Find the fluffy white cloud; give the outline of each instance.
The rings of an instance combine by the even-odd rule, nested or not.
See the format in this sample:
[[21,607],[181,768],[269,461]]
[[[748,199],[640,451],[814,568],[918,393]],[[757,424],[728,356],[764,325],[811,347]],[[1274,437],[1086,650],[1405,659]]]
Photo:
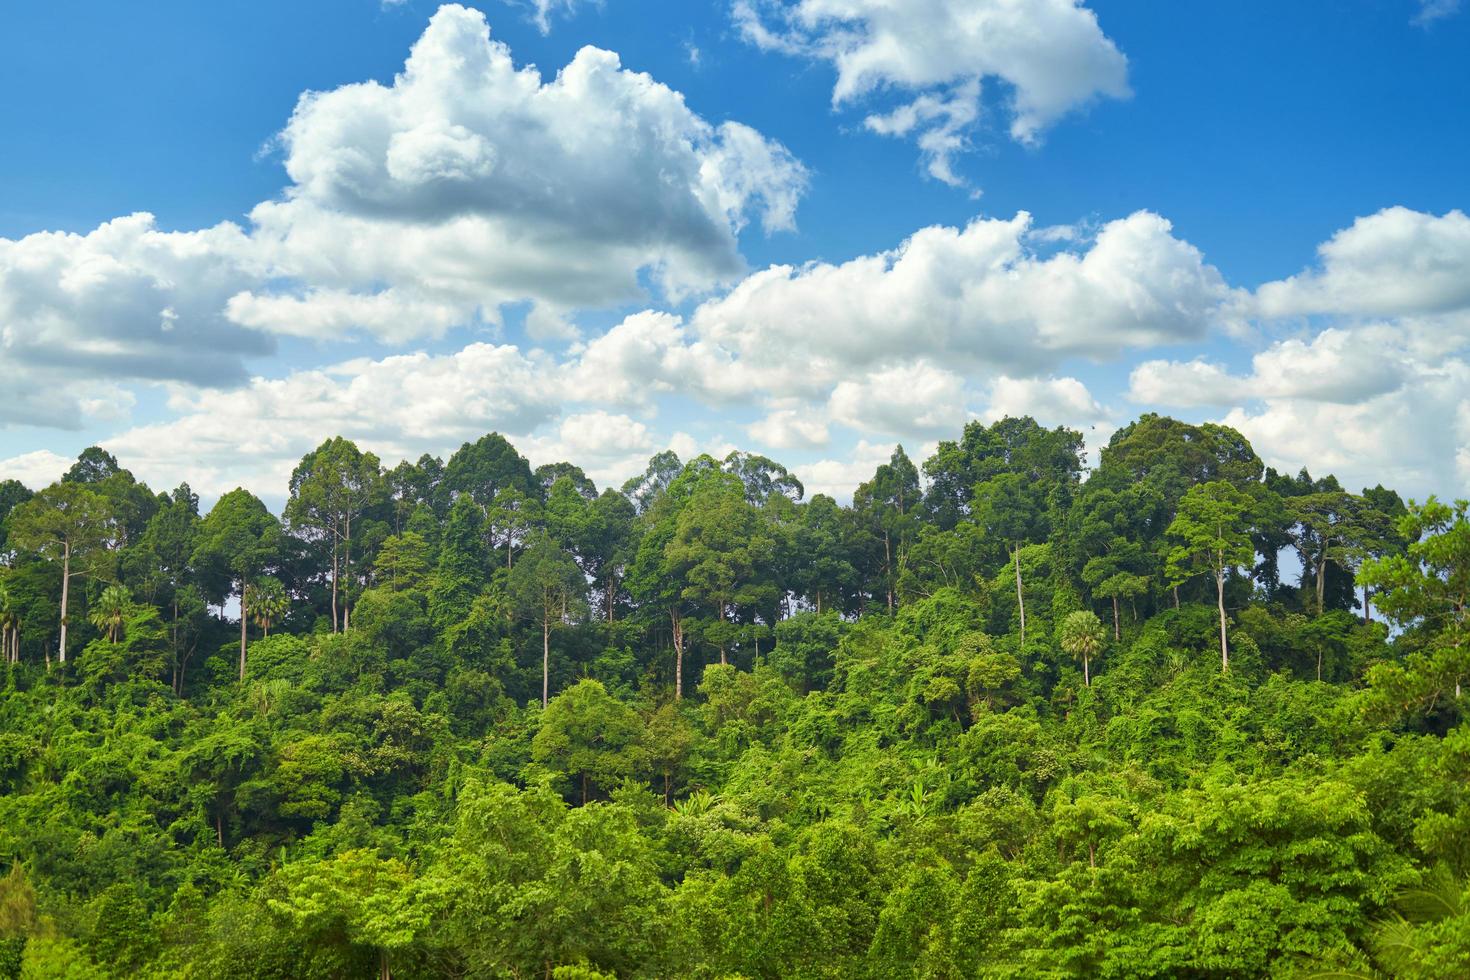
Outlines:
[[1338,314],[1352,316],[1399,316],[1442,313],[1470,308],[1470,218],[1457,209],[1438,217],[1398,206],[1356,220],[1319,247],[1320,267],[1283,280],[1262,285],[1255,296],[1260,314],[1270,317],[1322,314]]
[[537,337],[570,337],[567,311],[626,302],[643,295],[642,281],[657,281],[672,298],[735,279],[744,270],[736,235],[754,217],[769,230],[791,228],[806,171],[784,148],[738,122],[711,124],[689,109],[681,95],[644,74],[623,69],[615,53],[586,46],[552,80],[514,64],[507,46],[491,40],[483,13],[450,4],[436,12],[393,83],[366,82],[303,95],[278,140],[291,183],[281,197],[253,208],[247,229],[228,223],[192,233],[165,231],[142,212],[106,223],[84,235],[45,232],[0,242],[0,367],[15,385],[0,407],[0,424],[81,426],[99,381],[170,381],[202,386],[234,386],[247,380],[247,359],[273,353],[275,334],[331,340],[365,332],[391,344],[441,334],[458,324],[496,323],[505,303],[532,302],[528,328]]
[[1241,398],[1248,385],[1248,380],[1231,374],[1223,367],[1198,357],[1188,362],[1152,360],[1137,365],[1130,374],[1130,385],[1127,397],[1132,401],[1146,404],[1182,407],[1227,404]]
[[492,41],[483,14],[457,5],[440,7],[391,86],[367,82],[303,96],[279,139],[293,184],[284,201],[262,204],[252,216],[275,261],[316,285],[357,289],[383,282],[492,315],[498,305],[516,299],[540,299],[566,307],[604,305],[639,295],[638,273],[648,269],[673,293],[705,289],[741,272],[735,235],[751,215],[759,215],[768,229],[790,228],[806,171],[784,148],[739,123],[710,124],[689,109],[681,95],[645,74],[624,70],[616,53],[586,46],[549,82],[533,67],[517,68],[506,45]]
[[1038,255],[1026,244],[1031,217],[1023,212],[1011,220],[978,219],[963,229],[942,226],[922,229],[893,251],[860,257],[838,265],[775,266],[751,275],[723,297],[705,303],[693,314],[690,327],[700,338],[738,355],[751,380],[784,392],[820,394],[860,370],[877,369],[898,359],[926,357],[956,368],[989,368],[1027,374],[1050,369],[1070,356],[1113,357],[1126,349],[1198,339],[1207,332],[1230,293],[1219,274],[1192,245],[1174,237],[1168,221],[1148,211],[1104,224],[1087,250]]
[[547,380],[547,371],[511,346],[473,344],[452,355],[403,354],[378,360],[353,360],[328,369],[295,372],[281,379],[256,378],[233,390],[177,391],[170,401],[176,416],[170,421],[137,427],[102,443],[151,485],[171,486],[185,479],[205,495],[216,495],[239,483],[277,493],[286,486],[291,469],[303,454],[332,434],[342,434],[390,461],[431,450],[446,451],[489,430],[527,435],[559,415],[559,392]]
[[1299,398],[1268,398],[1260,409],[1234,407],[1222,421],[1242,431],[1267,463],[1290,472],[1306,465],[1315,474],[1332,472],[1352,490],[1381,483],[1421,499],[1433,492],[1443,497],[1464,496],[1470,491],[1470,363],[1456,359],[1434,367],[1421,367],[1410,383],[1357,402],[1324,401]]
[[830,396],[828,410],[831,420],[865,432],[879,432],[902,437],[935,436],[951,433],[963,425],[965,418],[965,381],[960,375],[924,362],[914,362],[880,369],[838,383]]
[[980,417],[988,423],[1007,417],[1032,416],[1045,425],[1062,425],[1085,427],[1107,419],[1110,414],[1092,395],[1082,382],[1072,377],[1019,379],[1002,376],[991,386],[989,402]]
[[876,132],[917,136],[930,174],[949,183],[958,184],[951,157],[967,145],[969,131],[982,113],[982,85],[991,78],[1005,86],[1009,94],[1004,106],[1012,138],[1027,144],[1036,144],[1045,128],[1066,113],[1099,97],[1127,97],[1127,60],[1101,29],[1094,13],[1077,0],[909,0],[900,4],[885,0],[735,0],[734,17],[745,38],[762,48],[829,62],[837,72],[832,101],[837,107],[870,97],[880,89],[906,93],[911,100],[889,113],[869,115],[867,125]]
[[0,460],[0,480],[14,479],[33,490],[39,490],[57,480],[68,470],[74,461],[48,450],[38,450]]
[[[0,369],[8,380],[7,396],[0,400],[0,422],[76,428],[96,414],[98,389],[119,381],[176,379],[204,385],[232,384],[245,379],[243,358],[272,352],[270,338],[231,322],[224,316],[225,301],[243,283],[261,275],[263,268],[253,260],[249,239],[239,227],[227,223],[204,231],[182,233],[159,230],[152,215],[139,213],[103,224],[85,235],[46,231],[14,240],[0,238]],[[102,404],[115,405],[119,399],[109,396]]]

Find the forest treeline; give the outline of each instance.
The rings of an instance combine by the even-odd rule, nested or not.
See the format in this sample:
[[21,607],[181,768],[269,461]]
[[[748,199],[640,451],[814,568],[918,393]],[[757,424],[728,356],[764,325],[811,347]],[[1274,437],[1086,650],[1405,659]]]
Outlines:
[[641,477],[602,491],[570,462],[534,468],[500,435],[390,468],[346,439],[329,438],[296,466],[281,515],[243,488],[222,495],[204,514],[190,486],[155,493],[97,447],[41,492],[0,483],[0,977],[1252,977],[1470,977],[1470,642],[1470,529],[1466,502],[1407,502],[1383,486],[1350,491],[1332,477],[1273,472],[1237,431],[1149,414],[1116,432],[1089,473],[1080,433],[1023,418],[971,424],[918,465],[899,448],[845,504],[805,490],[784,466],[758,455],[654,457]]

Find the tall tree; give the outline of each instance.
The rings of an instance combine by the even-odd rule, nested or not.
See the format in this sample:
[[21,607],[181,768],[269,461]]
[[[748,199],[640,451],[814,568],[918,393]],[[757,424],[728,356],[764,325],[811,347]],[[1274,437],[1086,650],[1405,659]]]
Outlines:
[[58,657],[61,662],[66,662],[70,584],[74,576],[88,573],[107,556],[109,547],[116,542],[117,524],[111,504],[106,498],[80,483],[66,482],[52,485],[13,509],[8,520],[11,542],[17,547],[37,552],[51,560],[60,560],[62,564]]
[[[331,611],[333,632],[346,631],[350,626],[351,584],[354,580],[352,544],[353,524],[369,506],[385,496],[386,488],[378,458],[370,452],[364,453],[351,441],[339,436],[328,440],[304,457],[292,473],[286,518],[292,525],[329,543],[331,550]],[[349,584],[347,594],[343,595],[340,581],[344,577]]]
[[547,706],[549,695],[549,671],[550,637],[553,626],[564,621],[572,610],[581,604],[585,596],[586,580],[573,558],[549,537],[541,534],[532,542],[510,573],[507,584],[513,602],[518,613],[538,621],[542,631],[543,643],[543,663],[542,706]]
[[1089,610],[1079,610],[1071,613],[1063,620],[1059,629],[1059,641],[1062,648],[1068,654],[1081,660],[1084,668],[1084,677],[1085,685],[1090,687],[1090,660],[1098,654],[1102,647],[1102,626],[1096,615]]
[[1168,557],[1168,574],[1172,583],[1179,584],[1201,571],[1209,571],[1216,585],[1222,672],[1229,669],[1226,608],[1224,599],[1226,578],[1234,568],[1251,565],[1254,554],[1247,517],[1252,505],[1252,497],[1228,481],[1217,480],[1193,486],[1181,499],[1176,515],[1168,530],[1169,537],[1176,542]]
[[271,567],[277,557],[281,536],[280,524],[258,498],[240,487],[221,497],[201,523],[193,561],[216,583],[214,595],[222,597],[231,587],[240,598],[239,680],[244,681],[246,669],[249,586],[254,579]]
[[899,444],[892,454],[889,462],[878,467],[872,479],[858,487],[854,494],[854,508],[868,518],[883,543],[882,575],[887,608],[890,613],[894,612],[896,584],[905,562],[909,544],[918,527],[918,509],[922,501],[918,470]]
[[1023,649],[1026,641],[1026,615],[1020,553],[1023,545],[1045,537],[1046,515],[1044,501],[1038,497],[1037,486],[1020,473],[1006,472],[979,484],[974,489],[974,520],[992,536],[1009,544],[1012,557],[1019,614],[1020,640]]

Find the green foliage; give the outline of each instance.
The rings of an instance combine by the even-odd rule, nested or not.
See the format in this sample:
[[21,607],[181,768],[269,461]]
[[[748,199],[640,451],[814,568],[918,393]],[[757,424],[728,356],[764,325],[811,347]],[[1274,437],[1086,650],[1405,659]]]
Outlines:
[[[1016,418],[969,426],[920,467],[898,448],[845,507],[762,456],[655,457],[639,479],[603,493],[573,464],[531,468],[499,435],[389,470],[342,438],[318,446],[294,473],[286,525],[243,489],[222,496],[203,519],[189,486],[155,497],[101,449],[87,450],[63,482],[32,497],[0,483],[7,544],[0,576],[0,905],[0,977],[1021,977],[1462,977],[1470,968],[1470,750],[1466,504],[1404,504],[1382,487],[1352,495],[1329,476],[1275,475],[1232,429],[1147,416],[1118,432],[1085,482],[1078,433]],[[1281,583],[1274,555],[1293,547],[1304,564],[1301,586]],[[1394,628],[1354,613],[1353,576]],[[64,586],[72,657],[58,660]]]

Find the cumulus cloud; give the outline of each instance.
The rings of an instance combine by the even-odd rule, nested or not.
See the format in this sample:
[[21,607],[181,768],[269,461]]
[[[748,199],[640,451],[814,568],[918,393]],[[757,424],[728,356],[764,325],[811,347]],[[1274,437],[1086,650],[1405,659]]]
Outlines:
[[1082,382],[1073,377],[1013,378],[1002,376],[992,384],[987,408],[980,414],[983,421],[993,422],[1005,417],[1032,416],[1043,424],[1072,426],[1085,428],[1108,419],[1109,413],[1094,397]]
[[156,381],[215,387],[245,383],[248,359],[272,354],[276,334],[330,340],[364,333],[393,344],[441,334],[458,325],[497,322],[505,304],[531,302],[528,329],[539,337],[569,338],[566,311],[635,301],[652,280],[672,299],[734,280],[744,271],[736,236],[753,219],[770,231],[791,229],[807,173],[785,148],[738,122],[709,123],[686,106],[683,96],[642,73],[625,70],[614,53],[585,46],[552,80],[514,63],[508,47],[492,40],[483,14],[454,4],[439,8],[391,85],[371,81],[303,95],[277,141],[291,182],[281,197],[255,206],[246,228],[228,222],[200,231],[165,231],[143,212],[106,223],[84,235],[45,232],[0,242],[0,364],[18,387],[0,406],[0,423],[78,427],[90,419],[87,393],[100,382]]
[[837,73],[832,100],[837,107],[873,98],[880,91],[895,91],[908,99],[891,112],[869,114],[865,125],[879,133],[916,137],[931,175],[950,184],[962,184],[952,165],[954,155],[968,147],[970,133],[982,112],[982,85],[997,81],[1007,94],[1000,101],[1012,138],[1027,145],[1039,142],[1042,132],[1061,116],[1100,97],[1127,97],[1127,59],[1103,32],[1094,13],[1077,0],[910,0],[899,5],[885,0],[735,0],[732,13],[743,37],[761,48],[830,63]]
[[1326,314],[1384,317],[1442,313],[1470,308],[1470,217],[1455,209],[1439,217],[1401,207],[1391,207],[1356,220],[1351,227],[1339,231],[1318,248],[1319,267],[1281,281],[1264,284],[1256,291],[1257,312],[1268,317]]
[[739,356],[746,369],[772,387],[802,393],[822,392],[859,370],[875,369],[902,358],[929,357],[958,369],[981,367],[1026,374],[1047,370],[1069,357],[1109,358],[1131,348],[1195,340],[1204,336],[1231,293],[1220,275],[1192,245],[1174,237],[1167,219],[1142,211],[1104,225],[1088,248],[1039,256],[1026,245],[1031,218],[1024,212],[1009,220],[978,219],[964,228],[934,227],[922,229],[893,251],[863,256],[838,265],[774,266],[749,276],[727,294],[699,306],[689,324],[697,336]]
[[32,490],[39,490],[59,479],[72,465],[72,460],[48,450],[38,450],[0,460],[0,480],[15,479]]
[[965,381],[960,375],[921,361],[879,369],[838,383],[829,398],[828,411],[832,420],[865,432],[878,432],[901,436],[925,435],[936,436],[951,433],[962,425],[965,419]]
[[1354,489],[1381,483],[1422,499],[1431,493],[1452,497],[1470,492],[1470,363],[1458,358],[1433,367],[1421,366],[1410,382],[1386,392],[1355,402],[1313,400],[1304,398],[1268,398],[1260,408],[1235,407],[1222,420],[1245,434],[1265,461],[1289,472],[1306,465],[1315,473],[1334,472],[1346,486]]
[[180,380],[202,385],[232,384],[245,380],[244,358],[271,353],[271,338],[229,321],[223,310],[229,296],[244,282],[258,278],[265,270],[252,256],[251,243],[242,229],[229,223],[193,233],[159,230],[153,215],[140,213],[105,223],[85,235],[45,231],[13,240],[0,238],[0,364],[10,384],[6,398],[0,400],[0,422],[75,428],[95,414],[98,384],[106,388],[119,381]]

